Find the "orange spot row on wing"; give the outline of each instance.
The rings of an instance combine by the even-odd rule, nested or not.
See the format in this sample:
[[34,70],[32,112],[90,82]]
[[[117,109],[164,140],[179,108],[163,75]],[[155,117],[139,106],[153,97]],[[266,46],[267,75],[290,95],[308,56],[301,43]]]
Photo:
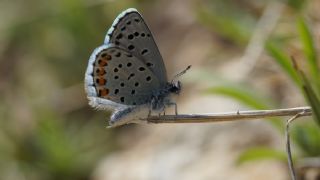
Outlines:
[[108,61],[109,61],[113,58],[112,57],[110,54],[106,53],[102,53],[101,55],[102,59],[104,59]]
[[96,71],[97,75],[102,76],[106,74],[106,70],[105,72],[104,68],[97,68]]
[[107,96],[109,93],[109,89],[107,89],[103,88],[105,89],[100,89],[99,92],[99,96],[102,97]]
[[106,84],[106,79],[103,78],[103,77],[99,77],[101,78],[96,79],[96,81],[100,86],[101,84],[101,86]]
[[101,58],[101,59],[98,60],[98,63],[100,67],[106,66],[108,63],[107,61]]
[[98,61],[99,66],[107,66],[108,62],[106,61],[110,61],[112,58],[112,56],[106,53],[102,53],[99,58]]

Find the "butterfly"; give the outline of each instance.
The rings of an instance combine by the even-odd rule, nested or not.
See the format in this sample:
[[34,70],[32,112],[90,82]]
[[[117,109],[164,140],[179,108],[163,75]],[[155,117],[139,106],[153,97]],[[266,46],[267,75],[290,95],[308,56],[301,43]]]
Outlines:
[[191,66],[175,76],[175,78],[169,83],[167,79],[166,69],[161,55],[149,29],[139,12],[133,8],[129,8],[121,13],[114,21],[111,27],[108,31],[103,44],[94,50],[90,57],[85,75],[85,89],[90,105],[96,109],[109,110],[113,111],[109,123],[112,127],[134,122],[138,122],[142,118],[146,118],[152,113],[162,113],[169,106],[174,105],[177,114],[177,105],[170,100],[170,94],[179,94],[181,90],[181,82],[174,79],[187,71]]

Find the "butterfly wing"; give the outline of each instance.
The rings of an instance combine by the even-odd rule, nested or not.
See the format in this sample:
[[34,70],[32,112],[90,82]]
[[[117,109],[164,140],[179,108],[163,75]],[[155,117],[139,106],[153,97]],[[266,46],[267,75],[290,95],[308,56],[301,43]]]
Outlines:
[[[116,108],[122,105],[139,105],[149,103],[154,92],[160,88],[160,84],[158,79],[150,69],[140,60],[129,52],[114,45],[103,45],[94,51],[89,60],[89,63],[86,74],[86,89],[89,99],[92,97],[96,97],[100,98],[99,102],[107,102],[108,106]],[[100,107],[97,105],[92,105],[98,108]],[[92,103],[96,104],[100,103]]]
[[141,16],[136,9],[130,8],[119,15],[115,20],[108,32],[105,39],[105,44],[114,44],[129,52],[138,59],[142,61],[148,69],[150,69],[158,79],[162,87],[167,83],[167,78],[165,66],[162,58],[157,46],[151,33],[148,27]]

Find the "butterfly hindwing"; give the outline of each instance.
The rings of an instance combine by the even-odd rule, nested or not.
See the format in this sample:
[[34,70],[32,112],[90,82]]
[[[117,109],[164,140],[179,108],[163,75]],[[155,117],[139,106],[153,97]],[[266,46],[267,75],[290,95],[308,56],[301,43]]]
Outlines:
[[147,68],[151,70],[158,79],[161,86],[164,86],[167,81],[166,69],[162,58],[157,46],[151,33],[148,27],[144,21],[142,17],[135,9],[132,8],[125,11],[118,16],[114,22],[107,35],[105,40],[105,44],[109,44],[111,43],[116,45],[123,49],[128,51],[139,60],[143,62]]
[[128,105],[137,105],[149,103],[151,99],[153,92],[157,91],[161,87],[158,78],[154,76],[154,73],[141,61],[136,57],[129,52],[116,46],[110,45],[96,53],[94,64],[93,62],[93,78],[92,80],[96,90],[97,97],[107,99],[117,103]]

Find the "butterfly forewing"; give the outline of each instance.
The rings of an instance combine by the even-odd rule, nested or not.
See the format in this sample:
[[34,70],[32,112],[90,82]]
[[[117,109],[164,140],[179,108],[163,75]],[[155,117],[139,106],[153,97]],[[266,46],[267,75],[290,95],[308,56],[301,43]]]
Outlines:
[[123,13],[118,16],[108,34],[105,43],[111,43],[124,49],[128,51],[139,60],[143,62],[147,68],[151,70],[158,79],[162,87],[167,83],[167,79],[165,66],[162,58],[157,46],[149,29],[144,21],[142,17],[137,11],[133,9],[129,9]]
[[129,105],[138,105],[147,103],[150,101],[152,94],[160,88],[160,84],[158,78],[154,76],[153,72],[141,61],[136,57],[129,52],[125,50],[114,46],[110,46],[104,49],[97,53],[93,68],[94,85],[97,92],[97,96],[103,98],[108,99],[114,102]]

